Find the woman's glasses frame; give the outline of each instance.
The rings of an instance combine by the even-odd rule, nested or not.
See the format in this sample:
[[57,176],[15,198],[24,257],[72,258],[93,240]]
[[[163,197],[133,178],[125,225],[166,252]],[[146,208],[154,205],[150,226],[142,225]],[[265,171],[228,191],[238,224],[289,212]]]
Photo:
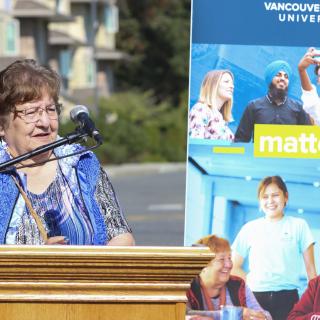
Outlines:
[[56,104],[52,104],[42,107],[32,107],[26,108],[22,110],[13,110],[14,115],[19,117],[25,121],[27,123],[34,123],[38,121],[45,111],[47,115],[50,120],[57,120],[61,112],[62,104],[58,103]]

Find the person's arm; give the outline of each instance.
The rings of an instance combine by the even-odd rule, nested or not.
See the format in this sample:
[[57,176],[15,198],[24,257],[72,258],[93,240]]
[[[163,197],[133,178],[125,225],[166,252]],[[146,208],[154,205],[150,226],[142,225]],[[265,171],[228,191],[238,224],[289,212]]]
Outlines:
[[314,245],[315,243],[313,235],[307,222],[303,219],[298,219],[297,221],[299,224],[298,233],[297,235],[299,240],[298,242],[299,246],[299,250],[301,253],[303,257],[306,270],[307,274],[309,280],[313,279],[317,275],[314,258]]
[[254,118],[253,113],[252,106],[250,103],[246,108],[243,114],[235,135],[235,142],[250,142],[252,138],[254,127]]
[[236,252],[233,252],[232,255],[233,267],[231,271],[231,274],[234,275],[241,277],[244,280],[246,280],[246,274],[244,270],[243,271],[242,267],[244,260],[244,258]]
[[244,308],[243,311],[243,315],[242,319],[245,320],[250,320],[254,319],[259,320],[272,320],[272,318],[270,314],[269,313],[267,314],[262,311],[256,311],[252,309],[246,308]]
[[205,139],[207,127],[209,120],[206,114],[206,106],[203,104],[197,103],[197,104],[193,106],[189,112],[189,134],[190,138],[198,138]]
[[312,89],[312,84],[309,77],[307,72],[306,69],[302,68],[299,68],[299,74],[300,78],[301,86],[305,91],[311,91]]
[[[307,289],[303,294],[300,299],[294,306],[287,318],[287,320],[301,320],[320,319],[320,312],[315,312],[314,310],[314,306],[316,297],[316,295],[319,300],[319,278],[316,278],[309,282]],[[316,315],[319,317],[312,317]]]
[[67,238],[63,236],[56,236],[48,238],[45,242],[46,245],[64,245],[68,244],[69,239],[65,239]]
[[220,310],[208,311],[210,310],[188,310],[186,316],[189,317],[187,316],[191,317],[186,319],[199,320],[209,320],[214,318],[215,319],[219,320],[220,318]]
[[244,315],[249,315],[248,319],[250,319],[250,316],[259,319],[261,319],[258,317],[260,317],[265,320],[272,320],[272,317],[269,312],[263,309],[258,302],[253,293],[247,285],[246,286],[246,302],[247,308],[245,308],[243,314],[243,318],[246,319]]
[[123,233],[119,235],[114,237],[109,241],[107,245],[110,246],[133,246],[135,245],[135,241],[131,233]]
[[243,226],[242,227],[236,237],[231,247],[232,249],[232,257],[233,267],[231,271],[231,274],[235,275],[241,278],[245,281],[246,281],[246,273],[243,269],[242,267],[245,259],[249,257],[250,250],[251,246],[251,238],[250,236],[252,232],[252,223],[249,222]]
[[311,91],[312,89],[312,84],[306,70],[310,65],[315,64],[316,64],[316,60],[313,57],[312,53],[314,50],[314,48],[310,48],[304,56],[303,56],[298,65],[298,69],[301,83],[303,90],[307,91]]
[[[192,316],[186,315],[185,318],[185,320],[212,320],[212,317],[208,317],[196,315]],[[216,315],[219,316],[219,314]]]
[[314,258],[314,244],[311,244],[303,253],[303,257],[306,270],[308,278],[309,281],[317,276],[316,268]]
[[[301,99],[303,103],[303,108],[312,118],[315,124],[320,125],[320,100],[317,91],[315,87],[311,82],[308,74],[306,69],[311,65],[315,65],[320,63],[320,62],[313,57],[320,57],[319,51],[318,51],[313,48],[309,48],[309,49],[299,62],[298,68],[302,90],[302,94]],[[301,120],[303,125],[304,120]],[[301,115],[304,117],[306,115]]]
[[134,245],[134,239],[131,230],[118,202],[117,198],[112,185],[108,177],[106,172],[101,168],[95,193],[95,198],[98,204],[106,226],[107,236],[107,245],[116,245],[120,246],[125,245]]

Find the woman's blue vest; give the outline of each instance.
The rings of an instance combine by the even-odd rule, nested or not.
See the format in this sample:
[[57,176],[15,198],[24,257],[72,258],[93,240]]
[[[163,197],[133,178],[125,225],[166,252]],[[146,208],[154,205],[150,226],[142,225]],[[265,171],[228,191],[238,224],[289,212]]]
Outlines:
[[[99,206],[95,200],[95,196],[94,196],[100,170],[100,165],[98,160],[94,154],[90,152],[91,153],[86,153],[80,156],[79,160],[75,166],[81,192],[85,206],[87,209],[94,232],[93,241],[93,245],[105,245],[107,241],[107,233],[105,223],[100,211]],[[6,234],[10,221],[19,193],[18,189],[13,180],[8,173],[1,173],[0,176],[0,244],[5,244]],[[3,155],[3,148],[0,152],[1,163],[9,159]]]

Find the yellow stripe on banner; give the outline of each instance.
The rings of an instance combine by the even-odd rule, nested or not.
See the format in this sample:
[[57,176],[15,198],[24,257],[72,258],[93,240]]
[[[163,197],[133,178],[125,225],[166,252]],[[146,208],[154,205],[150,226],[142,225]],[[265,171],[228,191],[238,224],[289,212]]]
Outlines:
[[244,154],[245,152],[245,148],[243,147],[213,147],[213,153],[234,154]]

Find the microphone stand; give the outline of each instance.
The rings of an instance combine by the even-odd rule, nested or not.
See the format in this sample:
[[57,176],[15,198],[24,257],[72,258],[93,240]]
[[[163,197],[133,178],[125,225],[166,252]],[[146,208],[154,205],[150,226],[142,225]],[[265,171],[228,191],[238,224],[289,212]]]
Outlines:
[[65,144],[70,144],[83,139],[84,138],[88,136],[89,135],[80,129],[78,128],[77,127],[76,131],[69,134],[65,137],[54,142],[46,145],[41,146],[31,151],[19,156],[9,160],[0,164],[0,171],[9,168],[17,163],[22,162],[20,161],[26,160],[32,157],[48,151]]

